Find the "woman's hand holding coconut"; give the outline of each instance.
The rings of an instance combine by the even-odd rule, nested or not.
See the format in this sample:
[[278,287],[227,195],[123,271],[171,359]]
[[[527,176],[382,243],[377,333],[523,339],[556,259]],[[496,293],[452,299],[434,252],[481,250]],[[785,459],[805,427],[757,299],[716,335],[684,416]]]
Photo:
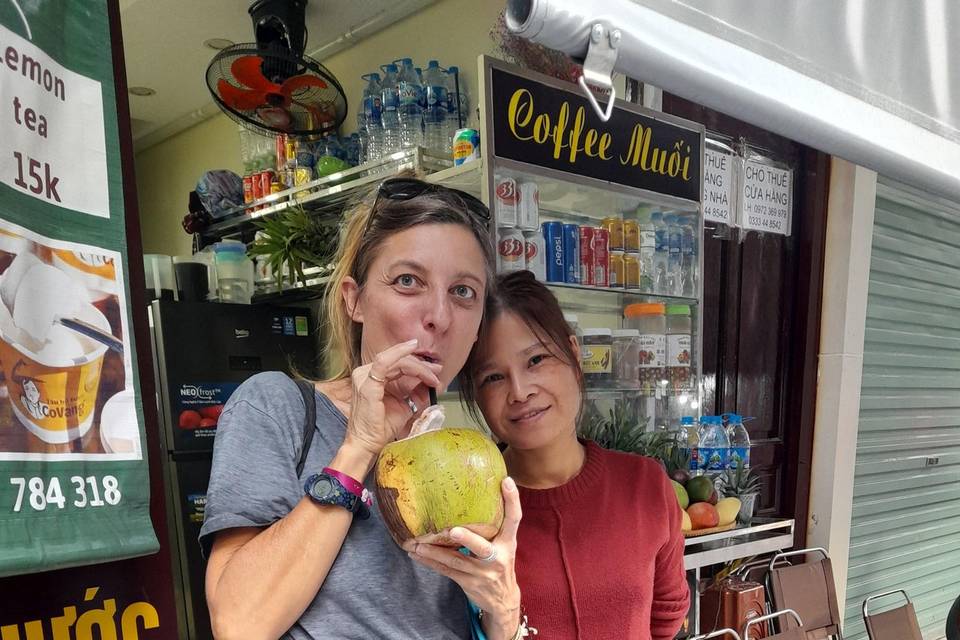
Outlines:
[[406,546],[411,558],[456,582],[472,602],[483,611],[481,623],[488,640],[507,639],[513,638],[520,623],[521,613],[521,594],[515,574],[516,537],[522,514],[518,491],[514,481],[508,477],[503,480],[501,488],[504,502],[504,518],[499,534],[491,542],[464,527],[456,527],[450,530],[450,537],[471,553],[467,556],[448,546],[412,543]]

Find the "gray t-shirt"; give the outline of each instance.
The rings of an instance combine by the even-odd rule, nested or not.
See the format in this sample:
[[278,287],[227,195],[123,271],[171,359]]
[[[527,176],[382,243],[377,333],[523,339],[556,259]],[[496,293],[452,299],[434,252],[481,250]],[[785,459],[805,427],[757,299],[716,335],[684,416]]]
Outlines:
[[[303,497],[303,480],[327,466],[343,441],[347,420],[325,395],[317,392],[316,432],[300,479],[295,472],[302,444],[305,409],[301,393],[295,383],[281,372],[260,373],[242,384],[231,397],[219,420],[200,542],[208,552],[216,532],[235,527],[266,527],[287,515]],[[300,619],[283,637],[299,640],[306,639],[462,640],[470,637],[465,596],[455,583],[413,562],[391,539],[375,503],[369,520],[354,519],[341,549],[321,589]]]

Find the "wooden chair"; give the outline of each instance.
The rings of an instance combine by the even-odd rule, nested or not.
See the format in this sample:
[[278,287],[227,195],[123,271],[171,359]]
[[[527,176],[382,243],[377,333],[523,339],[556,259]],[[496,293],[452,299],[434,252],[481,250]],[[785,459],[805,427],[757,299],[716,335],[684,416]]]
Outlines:
[[768,640],[805,640],[806,635],[801,618],[793,609],[784,609],[749,621],[745,626],[743,632],[743,638],[750,638],[751,627],[757,625],[764,625],[768,622],[772,622],[775,618],[786,617],[791,618],[796,625],[771,635],[763,636]]
[[[862,602],[862,613],[869,639],[874,640],[924,640],[916,616],[915,609],[907,593],[903,590],[896,590],[869,596]],[[869,613],[869,604],[875,600],[897,594],[901,594],[906,601],[904,605],[879,613]]]
[[[778,611],[792,609],[804,622],[805,640],[824,640],[831,637],[842,640],[841,627],[842,619],[838,605],[831,561],[825,549],[811,548],[775,554],[768,565],[768,590],[773,609]],[[815,555],[822,556],[819,560],[807,561],[786,566],[777,566],[778,561],[788,557]],[[780,626],[784,629],[796,628],[792,620],[788,617]]]

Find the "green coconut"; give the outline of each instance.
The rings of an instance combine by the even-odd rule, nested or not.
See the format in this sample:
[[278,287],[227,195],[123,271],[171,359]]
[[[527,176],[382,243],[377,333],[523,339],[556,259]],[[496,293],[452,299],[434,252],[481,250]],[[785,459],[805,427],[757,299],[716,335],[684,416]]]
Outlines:
[[503,506],[501,484],[506,475],[506,468],[502,455],[494,443],[482,433],[472,428],[434,428],[420,432],[415,425],[411,436],[387,445],[379,456],[375,472],[375,492],[380,512],[392,537],[399,546],[407,548],[413,543],[430,543],[459,547],[449,536],[450,529],[457,526],[466,528],[489,540],[497,534],[503,521]]

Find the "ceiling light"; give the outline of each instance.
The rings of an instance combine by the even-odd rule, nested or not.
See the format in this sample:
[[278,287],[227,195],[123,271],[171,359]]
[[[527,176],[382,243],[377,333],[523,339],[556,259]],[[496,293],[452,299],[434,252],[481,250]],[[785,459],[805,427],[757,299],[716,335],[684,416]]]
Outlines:
[[212,38],[204,41],[203,44],[209,48],[216,50],[221,50],[234,45],[234,42],[230,40],[222,38]]
[[132,86],[128,88],[129,93],[134,95],[143,97],[155,95],[157,91],[149,87],[141,86]]

